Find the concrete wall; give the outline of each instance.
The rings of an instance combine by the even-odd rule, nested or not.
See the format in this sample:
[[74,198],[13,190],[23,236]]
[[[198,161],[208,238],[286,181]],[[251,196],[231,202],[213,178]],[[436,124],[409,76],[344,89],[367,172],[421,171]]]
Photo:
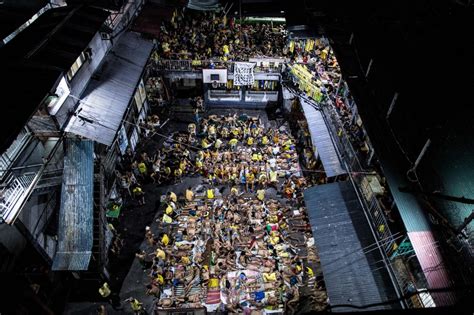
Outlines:
[[69,112],[74,110],[78,101],[77,97],[79,97],[85,89],[93,74],[101,64],[105,56],[112,46],[112,41],[102,39],[100,33],[97,33],[88,46],[88,47],[92,49],[92,58],[83,64],[70,83],[71,92],[69,93],[73,96],[69,96],[58,111],[55,116],[61,127],[66,123],[69,116]]
[[133,1],[129,1],[125,6],[125,11],[116,17],[115,29],[111,39],[102,39],[100,34],[98,31],[88,46],[92,51],[92,58],[83,64],[70,83],[71,94],[58,111],[55,116],[61,127],[67,122],[71,112],[75,109],[78,102],[78,99],[85,89],[95,71],[99,68],[107,54],[121,35],[119,32],[129,24],[130,20],[136,16],[143,5],[144,1],[142,0],[137,0]]

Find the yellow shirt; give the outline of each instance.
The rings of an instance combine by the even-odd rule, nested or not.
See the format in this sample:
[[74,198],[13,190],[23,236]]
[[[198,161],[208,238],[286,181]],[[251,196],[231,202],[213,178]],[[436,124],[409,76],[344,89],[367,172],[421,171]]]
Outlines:
[[188,201],[192,201],[194,197],[194,192],[193,194],[192,190],[187,189],[186,192],[186,200]]
[[169,215],[173,212],[173,209],[169,204],[165,210],[165,212],[168,216]]
[[224,55],[225,54],[229,54],[230,50],[229,51],[229,46],[228,45],[224,45],[223,48]]
[[254,141],[253,137],[249,137],[247,140],[247,145],[253,145]]
[[229,143],[231,145],[236,145],[238,142],[238,140],[234,138],[230,140]]
[[141,311],[142,309],[142,303],[135,299],[134,299],[130,302],[132,310],[135,311]]
[[219,279],[215,278],[212,278],[209,280],[208,287],[213,288],[215,288],[219,286]]
[[164,283],[164,279],[162,275],[160,274],[158,274],[156,278],[157,282],[161,285],[165,284]]
[[265,197],[265,190],[261,189],[257,191],[257,198],[261,201],[263,201]]
[[208,189],[207,192],[207,198],[209,199],[213,199],[214,197],[214,190],[212,189]]
[[174,192],[170,192],[170,198],[173,202],[177,202],[177,196]]
[[143,162],[142,162],[138,164],[138,169],[141,174],[143,174],[147,172],[147,168],[145,163]]
[[247,181],[249,182],[253,182],[255,177],[253,173],[248,173],[246,176]]
[[211,125],[209,128],[209,134],[215,134],[216,133],[216,129],[215,129],[214,125]]
[[99,292],[102,297],[108,297],[111,293],[111,291],[107,282],[106,281],[100,289],[99,287]]
[[276,273],[265,273],[261,274],[263,275],[264,282],[268,282],[275,281],[277,280],[276,275]]
[[156,257],[161,259],[164,260],[166,259],[166,254],[163,250],[158,248],[157,250],[156,248]]
[[164,234],[161,241],[166,247],[169,243],[169,236],[168,238],[167,234]]

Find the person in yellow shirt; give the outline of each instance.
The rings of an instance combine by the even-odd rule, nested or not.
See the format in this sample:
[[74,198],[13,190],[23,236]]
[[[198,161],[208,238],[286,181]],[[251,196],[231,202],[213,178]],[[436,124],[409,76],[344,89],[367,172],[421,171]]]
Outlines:
[[258,200],[263,201],[265,198],[265,191],[264,189],[260,189],[258,190],[257,191],[257,199],[260,199]]
[[178,169],[175,169],[174,174],[176,182],[181,182],[181,177],[183,173],[181,169],[180,168],[176,168]]
[[214,148],[216,149],[220,149],[220,147],[221,147],[223,143],[221,139],[219,138],[215,141]]
[[99,293],[102,297],[106,298],[110,296],[111,292],[109,285],[107,282],[104,282],[102,286],[102,287],[99,288]]
[[252,146],[254,143],[254,138],[252,137],[248,137],[247,140],[247,144],[248,146]]
[[207,189],[207,198],[210,199],[214,199],[214,189],[210,187],[210,188]]
[[264,282],[270,282],[277,281],[277,276],[275,272],[271,273],[262,273],[263,278]]
[[230,140],[229,143],[230,147],[232,151],[235,151],[238,141],[236,138],[234,138]]
[[144,162],[140,162],[137,166],[139,171],[142,176],[146,176],[147,174],[147,168],[145,163]]
[[230,52],[229,47],[226,43],[222,48],[224,55],[225,56],[229,55]]
[[194,197],[194,194],[190,185],[186,190],[185,195],[186,200],[189,202],[193,201]]
[[177,196],[174,192],[170,191],[169,193],[168,191],[168,196],[169,200],[170,200],[176,203],[177,201]]
[[185,265],[189,265],[191,262],[190,258],[187,256],[182,256],[181,258],[181,262]]
[[235,186],[234,185],[231,189],[230,194],[233,196],[237,196],[239,192],[238,193],[238,188]]
[[165,247],[168,246],[170,240],[167,234],[165,233],[162,234],[161,242]]
[[141,302],[136,299],[132,297],[131,297],[126,301],[128,301],[130,302],[130,306],[132,310],[136,315],[144,313],[143,312],[143,307]]
[[258,155],[255,151],[252,155],[252,161],[258,161]]
[[168,204],[165,210],[165,214],[167,215],[171,215],[173,213],[173,209],[171,205]]
[[196,160],[195,167],[196,165],[196,169],[195,173],[199,173],[201,172],[203,167],[203,163],[202,160]]
[[157,248],[155,252],[155,256],[160,259],[164,261],[166,259],[166,255],[165,251],[160,248]]
[[204,138],[203,140],[202,138],[201,145],[203,149],[207,149],[213,144],[206,139],[208,138]]
[[269,140],[267,136],[263,136],[261,142],[262,145],[267,145],[269,142]]

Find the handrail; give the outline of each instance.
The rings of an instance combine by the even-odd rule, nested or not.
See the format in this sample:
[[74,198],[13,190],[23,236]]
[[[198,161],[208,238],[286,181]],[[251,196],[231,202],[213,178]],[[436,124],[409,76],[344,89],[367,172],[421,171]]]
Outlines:
[[[152,65],[160,70],[171,71],[196,71],[212,67],[219,68],[227,68],[228,71],[233,71],[234,64],[238,61],[207,60],[201,60],[181,59],[179,60],[167,59],[152,60]],[[277,73],[281,72],[283,63],[279,63],[276,67],[275,64],[267,66],[257,65],[255,68],[255,72]],[[262,62],[266,60],[263,58]]]

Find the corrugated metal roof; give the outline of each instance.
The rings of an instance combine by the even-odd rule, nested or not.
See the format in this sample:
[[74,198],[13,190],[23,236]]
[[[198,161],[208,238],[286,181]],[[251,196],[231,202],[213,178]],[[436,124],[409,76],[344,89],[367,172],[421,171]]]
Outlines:
[[[438,248],[437,242],[431,231],[421,231],[419,232],[412,232],[408,233],[409,238],[428,283],[430,289],[434,289],[447,288],[453,286],[450,280],[445,266]],[[435,293],[431,293],[436,306],[446,306],[455,304],[456,299],[454,294],[446,292],[439,292]]]
[[[405,187],[409,186],[405,179],[397,172],[392,168],[390,163],[384,163],[384,172],[392,194],[396,203],[403,222],[407,230],[409,238],[430,288],[446,288],[452,285],[445,267],[441,252],[439,250],[431,229],[429,222],[415,195],[399,191],[399,187]],[[440,306],[453,304],[456,298],[451,294],[443,293],[432,294],[436,305]]]
[[3,104],[11,104],[7,106],[3,106],[0,121],[0,153],[4,152],[12,143],[20,131],[39,107],[44,98],[51,92],[53,93],[63,73],[68,71],[71,66],[90,42],[105,20],[109,13],[105,11],[88,7],[77,9],[68,6],[48,10],[24,30],[0,49],[0,73],[2,77],[2,83],[0,89]]
[[137,33],[127,32],[121,36],[119,40],[113,49],[105,59],[104,64],[99,72],[97,78],[91,80],[82,96],[82,100],[77,112],[77,116],[73,116],[65,131],[80,135],[106,145],[111,145],[141,77],[141,75],[151,53],[153,47],[152,43],[143,39]]
[[52,270],[87,270],[89,264],[93,242],[93,181],[94,163],[93,159],[94,145],[93,141],[77,139],[66,139],[66,151],[64,159],[64,165],[62,189],[61,194],[61,204],[59,216],[58,249],[53,261]]
[[331,140],[329,132],[321,113],[305,100],[304,98],[300,97],[300,101],[306,117],[313,145],[317,150],[327,176],[332,177],[346,173],[339,160],[336,150],[332,141]]
[[[329,184],[315,186],[306,190],[304,196],[310,219],[316,246],[318,250],[329,299],[331,305],[350,304],[360,306],[375,303],[380,303],[396,298],[396,294],[387,271],[384,267],[380,253],[374,245],[375,241],[369,229],[368,223],[352,186],[350,182],[338,182]],[[399,304],[386,305],[373,307],[366,310],[399,308]],[[354,311],[355,309],[342,307],[332,309],[336,312]]]
[[392,168],[390,163],[383,163],[384,170],[384,174],[389,185],[390,190],[395,201],[404,224],[406,228],[407,232],[418,231],[430,231],[431,229],[428,221],[415,196],[409,193],[400,192],[399,187],[408,187],[408,184],[399,173]]

